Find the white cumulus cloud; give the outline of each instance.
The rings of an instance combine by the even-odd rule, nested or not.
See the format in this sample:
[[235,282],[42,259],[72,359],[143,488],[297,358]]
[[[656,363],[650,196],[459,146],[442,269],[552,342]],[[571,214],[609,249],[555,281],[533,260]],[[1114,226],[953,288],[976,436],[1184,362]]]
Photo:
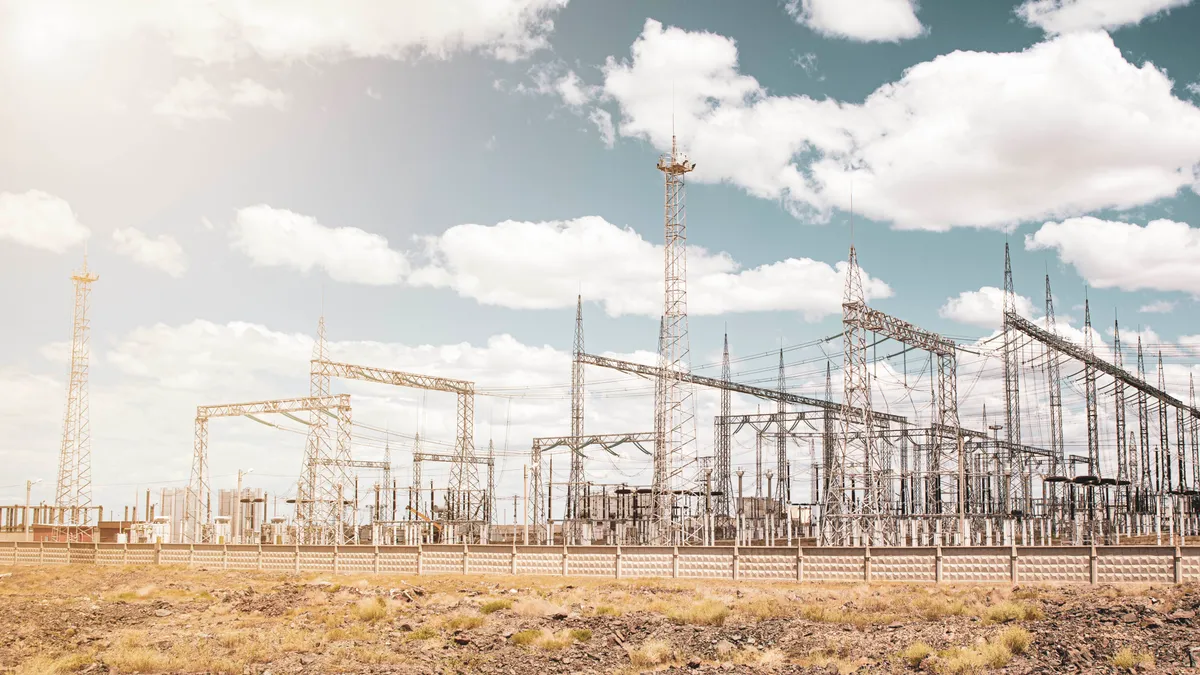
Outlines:
[[[975,291],[963,291],[958,296],[949,298],[939,310],[939,316],[967,324],[993,329],[999,328],[1002,324],[1003,316],[1003,290],[995,287],[985,286]],[[1028,297],[1017,295],[1015,299],[1015,309],[1018,314],[1027,318],[1033,315],[1033,303]]]
[[[553,308],[573,306],[577,294],[603,305],[610,316],[629,314],[657,316],[661,313],[663,246],[647,241],[631,229],[618,227],[597,216],[564,221],[538,222],[505,221],[493,226],[469,224],[456,226],[435,237],[424,239],[427,264],[415,270],[408,280],[413,285],[445,287],[485,304],[519,308]],[[689,312],[697,316],[745,311],[798,311],[811,321],[840,312],[844,281],[845,262],[832,265],[810,259],[789,259],[745,269],[725,253],[713,253],[699,247],[688,246]],[[889,297],[892,291],[884,282],[864,274],[863,283],[867,298]]]
[[153,107],[153,113],[170,118],[174,121],[230,120],[229,108],[234,107],[259,108],[269,107],[284,111],[289,103],[289,96],[281,90],[269,88],[259,82],[246,78],[234,83],[228,90],[220,90],[202,75],[181,77]]
[[134,227],[114,229],[112,236],[116,251],[145,266],[162,271],[173,277],[178,278],[182,276],[187,266],[185,254],[181,246],[175,239],[168,235],[149,236]]
[[70,205],[64,199],[36,190],[31,190],[23,193],[0,192],[0,239],[7,239],[22,245],[59,253],[86,241],[90,234],[89,229],[80,223]]
[[1168,313],[1173,312],[1176,306],[1176,302],[1171,301],[1159,300],[1160,301],[1155,301],[1142,306],[1138,309],[1138,313]]
[[1151,221],[1144,226],[1089,217],[1080,217],[1058,222],[1049,222],[1025,238],[1025,245],[1028,250],[1053,249],[1062,261],[1075,267],[1076,271],[1091,285],[1100,288],[1118,288],[1129,291],[1140,290],[1179,291],[1200,295],[1200,231],[1184,223],[1163,219]]
[[256,265],[292,268],[306,273],[315,268],[323,269],[335,281],[375,285],[394,284],[400,282],[409,268],[404,254],[391,249],[386,238],[354,227],[326,227],[311,217],[264,205],[239,209],[230,231],[232,247],[250,257]]
[[1060,33],[1101,29],[1110,30],[1127,25],[1139,23],[1147,18],[1190,4],[1193,0],[1027,0],[1016,9],[1016,13],[1028,24],[1037,26],[1050,33]]
[[780,200],[799,217],[825,219],[832,208],[849,209],[852,186],[855,209],[870,218],[910,229],[944,230],[956,226],[1005,228],[1029,219],[1063,217],[1108,207],[1127,208],[1148,203],[1194,185],[1200,165],[1200,108],[1172,96],[1173,81],[1151,64],[1129,64],[1106,33],[1071,33],[1014,53],[957,51],[911,67],[899,81],[883,85],[860,103],[771,94],[755,78],[739,72],[737,47],[732,39],[709,32],[687,31],[648,20],[628,59],[610,58],[604,67],[604,94],[620,106],[619,132],[626,137],[643,138],[662,151],[669,149],[673,129],[699,166],[693,177],[700,182],[729,182],[760,198]]
[[917,8],[915,0],[789,0],[785,8],[795,19],[821,34],[865,42],[894,42],[919,36],[925,31],[916,15]]

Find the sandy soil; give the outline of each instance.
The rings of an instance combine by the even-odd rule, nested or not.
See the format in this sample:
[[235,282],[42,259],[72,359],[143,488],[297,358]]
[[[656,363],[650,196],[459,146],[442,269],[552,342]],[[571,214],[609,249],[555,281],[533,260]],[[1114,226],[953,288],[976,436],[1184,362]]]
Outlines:
[[1200,589],[1193,587],[983,587],[636,581],[517,577],[423,577],[300,575],[172,568],[73,567],[0,569],[0,639],[0,673],[387,673],[497,673],[516,674],[644,672],[935,673],[1191,672],[1192,647],[1200,659]]

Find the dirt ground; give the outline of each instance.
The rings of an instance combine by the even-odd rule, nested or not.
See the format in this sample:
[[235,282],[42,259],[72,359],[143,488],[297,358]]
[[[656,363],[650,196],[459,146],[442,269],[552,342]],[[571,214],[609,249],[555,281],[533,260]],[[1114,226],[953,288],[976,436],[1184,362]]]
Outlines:
[[956,586],[770,584],[682,581],[629,581],[519,577],[429,577],[302,575],[174,568],[74,566],[0,569],[0,673],[355,673],[503,673],[508,674],[678,672],[791,673],[929,673],[1200,672],[1190,667],[1193,648],[1200,648],[1200,587],[1043,587],[999,588]]

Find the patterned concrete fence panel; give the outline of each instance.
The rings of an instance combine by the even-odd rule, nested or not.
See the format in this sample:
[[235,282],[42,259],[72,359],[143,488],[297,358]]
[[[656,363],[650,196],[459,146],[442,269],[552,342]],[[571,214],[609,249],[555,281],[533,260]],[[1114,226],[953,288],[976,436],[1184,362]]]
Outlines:
[[640,546],[636,547],[622,548],[622,578],[651,577],[673,577],[673,549],[669,547]]
[[1184,546],[1180,548],[1180,582],[1200,582],[1200,546]]
[[19,542],[14,545],[15,554],[14,557],[14,564],[19,565],[35,565],[42,564],[42,545],[38,543],[23,542]]
[[95,552],[95,564],[100,565],[125,565],[125,560],[126,552],[124,544],[110,543],[101,543],[96,545]]
[[333,572],[335,568],[335,546],[302,546],[299,550],[298,571]]
[[693,578],[733,579],[733,553],[731,547],[688,547],[679,549],[678,565],[680,577]]
[[190,566],[214,568],[223,568],[225,564],[225,546],[220,544],[193,544],[191,552],[191,558],[189,562]]
[[247,570],[259,569],[261,557],[258,545],[226,545],[224,553],[224,561],[223,566],[228,569]]
[[1061,546],[1063,547],[1017,547],[1017,583],[1052,582],[1078,582],[1089,583],[1091,576],[1091,560],[1089,547]]
[[1132,582],[1155,583],[1172,583],[1175,579],[1175,547],[1096,547],[1097,583],[1121,583]]
[[380,549],[380,556],[379,569],[381,573],[414,575],[418,573],[417,555],[418,547],[388,547]]
[[551,575],[558,576],[562,574],[562,547],[552,546],[531,546],[518,546],[514,566],[517,575]]
[[567,574],[581,576],[616,577],[616,564],[617,546],[581,546],[567,548]]
[[475,545],[467,547],[467,570],[470,574],[493,575],[510,575],[512,570],[513,550],[511,546],[491,545]]
[[464,548],[460,545],[424,545],[421,550],[421,562],[422,574],[463,574],[463,564]]
[[156,548],[154,544],[125,544],[126,549],[125,564],[134,565],[146,565],[155,564],[156,559],[155,554]]
[[797,580],[797,548],[769,547],[740,547],[739,552],[739,578],[746,580]]
[[865,580],[865,549],[852,547],[844,548],[826,547],[822,548],[803,548],[804,564],[803,576],[805,581],[856,582]]
[[15,566],[17,563],[17,550],[16,541],[12,546],[0,546],[0,566]]
[[941,552],[941,581],[945,583],[978,583],[1001,584],[1012,582],[1011,557],[1012,549],[1007,547],[942,547]]
[[904,582],[921,582],[928,583],[937,581],[937,548],[870,548],[869,552],[870,556],[870,580],[875,581]]
[[47,563],[54,564],[96,564],[96,549],[94,544],[85,544],[74,546],[64,543],[62,544],[44,544],[44,550],[43,555]]
[[297,549],[293,546],[286,546],[264,545],[261,549],[261,569],[275,571],[295,571],[297,562]]
[[171,545],[165,544],[161,546],[159,554],[159,560],[160,564],[189,564],[191,559],[191,546],[186,544],[178,545]]
[[345,573],[373,573],[375,569],[375,547],[367,545],[349,545],[337,547],[337,571]]

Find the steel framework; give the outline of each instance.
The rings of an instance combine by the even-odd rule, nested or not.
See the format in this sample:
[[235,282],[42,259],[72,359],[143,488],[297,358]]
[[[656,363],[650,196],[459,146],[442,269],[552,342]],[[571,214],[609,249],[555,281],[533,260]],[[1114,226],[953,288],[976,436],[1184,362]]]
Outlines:
[[[690,367],[686,281],[687,277],[685,176],[697,166],[679,151],[673,135],[670,154],[661,155],[656,166],[664,175],[665,188],[664,207],[664,300],[660,342],[660,365],[665,371],[689,373]],[[658,540],[665,543],[672,535],[672,504],[677,481],[675,468],[694,459],[696,432],[691,388],[683,381],[673,378],[663,381],[656,417],[662,420],[661,441],[655,451],[663,457],[655,462],[653,489]]]
[[[275,413],[288,415],[300,412],[308,412],[331,417],[336,420],[337,430],[336,444],[348,457],[351,432],[351,407],[349,394],[269,400],[252,402],[198,406],[195,420],[194,451],[190,480],[185,502],[182,523],[182,540],[186,543],[204,543],[211,539],[211,514],[207,509],[210,497],[208,450],[208,421],[213,418],[257,415]],[[298,491],[297,501],[297,518],[302,528],[307,525],[308,514],[315,514],[321,524],[334,520],[334,528],[346,528],[345,501],[342,487],[332,498],[321,496],[322,502],[311,504],[304,501],[315,501],[318,496]],[[327,457],[314,460],[314,464],[325,467],[333,467],[338,460]],[[201,509],[206,512],[201,520]]]
[[99,276],[89,271],[85,253],[81,270],[71,276],[74,287],[74,299],[71,359],[67,390],[67,396],[58,464],[55,504],[64,508],[66,537],[68,541],[79,541],[80,528],[88,528],[91,502],[91,457],[88,384],[90,352],[89,345],[90,323],[88,318],[91,284],[98,280]]

